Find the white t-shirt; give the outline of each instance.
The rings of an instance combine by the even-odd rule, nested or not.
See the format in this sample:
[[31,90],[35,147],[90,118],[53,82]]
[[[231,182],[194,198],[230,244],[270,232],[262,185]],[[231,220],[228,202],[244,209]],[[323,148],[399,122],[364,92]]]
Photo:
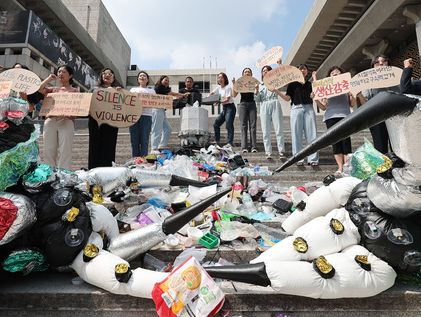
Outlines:
[[[155,90],[151,88],[145,87],[145,88],[138,86],[140,87],[134,87],[130,89],[130,92],[139,93],[144,93],[155,94]],[[152,116],[152,112],[153,108],[143,108],[142,111],[142,115],[147,116]]]
[[234,100],[232,96],[232,88],[228,85],[224,87],[219,86],[211,93],[218,94],[221,96],[221,99],[225,97],[229,97],[229,99],[227,101],[222,103],[223,105],[227,104],[234,103]]

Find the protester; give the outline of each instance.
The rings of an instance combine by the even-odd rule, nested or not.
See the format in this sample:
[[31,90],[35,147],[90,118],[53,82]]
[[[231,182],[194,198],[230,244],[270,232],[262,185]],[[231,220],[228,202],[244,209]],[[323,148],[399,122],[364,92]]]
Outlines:
[[[286,94],[281,93],[278,95],[286,101],[291,101],[291,110],[290,119],[292,143],[292,150],[293,156],[303,148],[302,138],[303,132],[308,145],[317,137],[315,112],[314,111],[312,97],[312,86],[308,79],[308,67],[305,63],[298,66],[304,77],[305,81],[304,85],[298,82],[291,82],[287,87]],[[307,162],[312,166],[318,166],[319,162],[319,156],[317,152],[307,156]],[[297,162],[297,166],[302,166],[305,162],[301,160]]]
[[[373,142],[374,147],[379,151],[384,154],[389,151],[389,137],[385,122],[382,122],[374,126],[370,127],[370,131],[372,136]],[[398,86],[393,87],[372,89],[366,90],[362,92],[362,97],[363,95],[362,102],[363,104],[367,101],[374,97],[375,95],[381,91],[391,90],[397,92],[401,91]],[[390,60],[387,56],[383,55],[377,55],[373,60],[371,64],[372,68],[383,66],[390,66]]]
[[[151,132],[152,122],[152,117],[153,113],[152,108],[142,108],[142,113],[138,121],[133,125],[129,127],[132,150],[132,157],[146,156],[148,153],[149,140]],[[147,87],[149,84],[149,74],[144,71],[140,71],[137,77],[137,79],[139,86],[131,88],[130,92],[138,93],[142,93],[155,94],[155,90]]]
[[[161,152],[159,150],[167,148],[169,139],[171,132],[171,127],[166,116],[166,109],[158,108],[154,108],[152,118],[151,146],[151,154],[158,154]],[[162,75],[155,85],[155,91],[157,94],[175,96],[173,97],[182,98],[186,97],[190,94],[188,93],[183,94],[171,91],[171,87],[169,85],[169,77],[165,75]]]
[[[88,168],[90,169],[98,167],[112,166],[112,162],[115,162],[116,143],[117,143],[118,128],[109,125],[105,123],[99,125],[95,119],[89,116],[88,126],[89,130],[89,145]],[[115,75],[113,70],[109,68],[105,68],[101,71],[99,80],[98,87],[95,87],[92,91],[102,88],[109,88],[115,86]]]
[[220,128],[224,122],[226,122],[227,136],[227,142],[226,146],[231,147],[233,146],[234,130],[234,120],[236,113],[236,108],[232,94],[232,90],[229,85],[228,77],[224,72],[220,72],[217,77],[218,87],[211,92],[210,95],[218,94],[220,96],[220,100],[223,109],[217,118],[214,123],[215,142],[219,144],[220,142]]
[[185,79],[185,88],[181,88],[178,93],[184,94],[188,93],[188,95],[178,100],[175,107],[176,109],[185,107],[188,104],[192,106],[197,101],[200,107],[202,99],[202,95],[198,89],[194,87],[194,81],[192,77],[188,75]]
[[400,87],[401,93],[421,95],[421,80],[412,80],[412,76],[414,64],[414,62],[412,58],[411,58],[404,60],[404,68],[403,72],[401,76]]
[[[257,152],[256,139],[256,131],[257,111],[256,104],[253,93],[240,93],[240,104],[238,105],[238,109],[241,128],[241,148],[243,153],[247,153],[249,151],[248,140],[248,133],[250,130],[251,152]],[[242,72],[242,76],[253,76],[251,68],[244,68]],[[233,97],[236,97],[239,93],[233,89]],[[235,79],[233,79],[233,84],[235,83]]]
[[[266,157],[268,159],[272,159],[271,130],[272,125],[274,127],[279,157],[281,159],[285,158],[284,150],[285,144],[284,145],[283,124],[283,117],[282,108],[278,98],[278,96],[284,95],[278,90],[271,90],[263,85],[256,85],[255,90],[255,100],[260,103],[260,117],[263,136],[263,140]],[[261,70],[262,81],[268,72],[272,70],[271,66],[265,65]]]
[[[62,116],[48,116],[44,123],[43,133],[44,147],[43,156],[44,162],[53,167],[57,167],[66,169],[70,169],[72,158],[72,151],[74,132],[74,118]],[[80,92],[79,87],[72,86],[73,82],[73,69],[67,65],[62,65],[58,67],[56,74],[50,74],[40,85],[39,91],[45,95],[49,93],[64,92]],[[60,85],[53,87],[46,87],[47,84],[55,80],[59,81]]]
[[[351,94],[346,93],[328,99],[316,100],[316,102],[321,110],[325,111],[323,122],[325,122],[327,129],[329,129],[348,115],[353,102]],[[339,169],[335,173],[335,177],[341,177],[343,172],[343,168],[347,158],[347,154],[352,152],[350,136],[332,145],[334,157]],[[345,72],[340,66],[333,66],[328,70],[326,78],[327,77],[337,76]],[[317,80],[316,76],[316,72],[313,72],[313,81]]]

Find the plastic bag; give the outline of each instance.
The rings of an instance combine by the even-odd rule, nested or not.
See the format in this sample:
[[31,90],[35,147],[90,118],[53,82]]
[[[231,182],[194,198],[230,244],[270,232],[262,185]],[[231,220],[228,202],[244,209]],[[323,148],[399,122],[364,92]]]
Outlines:
[[350,175],[363,180],[368,178],[376,174],[378,167],[385,162],[383,154],[376,150],[370,142],[365,138],[364,144],[359,147],[352,156],[352,157],[349,163],[350,165]]

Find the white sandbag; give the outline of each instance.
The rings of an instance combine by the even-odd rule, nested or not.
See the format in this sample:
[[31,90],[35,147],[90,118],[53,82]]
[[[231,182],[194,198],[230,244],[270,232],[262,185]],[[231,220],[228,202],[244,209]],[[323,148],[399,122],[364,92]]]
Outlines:
[[137,268],[131,272],[134,272],[131,278],[127,284],[127,289],[128,293],[127,294],[132,296],[144,298],[152,298],[152,291],[155,284],[160,282],[164,280],[170,273],[160,272],[148,270],[140,268]]
[[117,223],[111,212],[104,206],[93,202],[87,202],[86,205],[90,211],[91,218],[92,228],[94,232],[99,232],[103,231],[111,241],[114,238],[119,235],[119,231]]
[[282,224],[282,228],[288,233],[292,234],[295,230],[312,219],[317,217],[326,215],[327,213],[336,208],[339,208],[345,205],[352,190],[355,186],[361,182],[360,179],[352,177],[345,177],[339,179],[327,186],[322,186],[312,193],[307,199],[305,208],[303,211],[299,210],[294,211]]
[[[343,208],[339,209],[335,209],[323,217],[319,217],[310,221],[296,230],[293,235],[281,241],[251,261],[250,263],[277,261],[312,260],[323,254],[329,254],[338,252],[351,245],[359,243],[360,237],[358,229],[351,220],[347,211]],[[302,238],[307,246],[306,252],[298,252],[294,246],[294,240]],[[332,218],[337,220],[343,225],[343,233],[335,233],[332,227]]]
[[[396,274],[392,268],[386,263],[379,259],[362,247],[357,245],[349,248],[342,253],[337,253],[325,256],[326,260],[334,267],[335,273],[333,277],[329,278],[322,277],[313,267],[313,263],[307,262],[296,262],[292,261],[286,262],[277,262],[275,261],[266,263],[266,271],[271,283],[272,288],[284,294],[298,295],[307,297],[328,299],[339,298],[367,297],[376,295],[381,292],[393,286]],[[370,270],[363,269],[355,260],[355,255],[368,255],[368,261],[371,266]]]

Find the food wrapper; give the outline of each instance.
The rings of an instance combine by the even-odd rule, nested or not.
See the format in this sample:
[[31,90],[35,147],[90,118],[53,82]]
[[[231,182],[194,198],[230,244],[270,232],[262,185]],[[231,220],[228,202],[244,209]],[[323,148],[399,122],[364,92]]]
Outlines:
[[213,316],[221,309],[225,299],[225,295],[213,280],[201,266],[194,257],[190,257],[171,272],[172,273],[161,282],[156,284],[152,292],[152,297],[155,303],[157,312],[160,317],[191,316],[202,317]]

